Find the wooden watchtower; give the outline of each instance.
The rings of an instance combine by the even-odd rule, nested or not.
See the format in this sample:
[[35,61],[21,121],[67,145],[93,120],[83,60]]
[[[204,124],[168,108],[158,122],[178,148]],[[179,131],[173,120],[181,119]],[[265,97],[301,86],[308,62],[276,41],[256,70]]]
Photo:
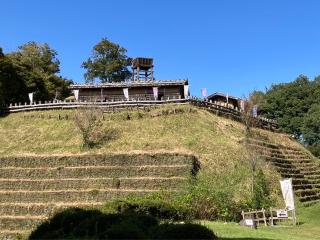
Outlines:
[[139,57],[132,60],[132,75],[133,73],[132,80],[135,81],[141,81],[139,80],[148,81],[154,81],[153,60],[152,58],[143,58]]

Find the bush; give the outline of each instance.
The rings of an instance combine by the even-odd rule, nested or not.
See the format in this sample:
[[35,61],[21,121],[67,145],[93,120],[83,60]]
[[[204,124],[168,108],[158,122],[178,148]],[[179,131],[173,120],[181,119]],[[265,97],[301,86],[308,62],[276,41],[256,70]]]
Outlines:
[[270,193],[265,175],[261,169],[260,169],[256,175],[253,187],[253,196],[251,206],[251,208],[258,209],[265,208],[269,208],[271,205]]
[[108,212],[120,213],[125,214],[135,214],[151,216],[155,217],[159,219],[176,220],[184,220],[190,218],[191,213],[190,206],[183,202],[173,198],[167,199],[158,195],[152,195],[144,197],[130,197],[123,199],[119,199],[107,202],[105,209]]
[[84,210],[77,208],[71,208],[56,214],[53,218],[45,222],[32,232],[29,239],[166,239],[170,238],[179,239],[216,239],[214,233],[204,227],[193,224],[176,225],[174,224],[159,224],[159,221],[155,217],[133,214],[104,214],[97,210]]
[[315,156],[319,158],[320,158],[320,144],[316,145],[310,146],[307,147],[310,152]]
[[163,224],[156,228],[153,233],[153,239],[209,239],[211,240],[218,239],[217,237],[211,230],[204,226],[188,223],[190,224]]

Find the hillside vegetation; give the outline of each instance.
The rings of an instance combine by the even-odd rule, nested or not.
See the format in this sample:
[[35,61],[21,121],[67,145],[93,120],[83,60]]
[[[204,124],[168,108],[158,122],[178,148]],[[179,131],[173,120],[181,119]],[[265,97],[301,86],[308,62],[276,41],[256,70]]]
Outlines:
[[[245,136],[245,129],[242,124],[231,120],[216,116],[205,111],[189,106],[177,106],[173,105],[144,111],[140,110],[127,111],[112,113],[105,113],[102,129],[112,135],[109,139],[90,150],[83,150],[80,134],[72,119],[74,112],[70,110],[20,113],[9,115],[0,119],[0,154],[5,156],[46,155],[50,154],[61,155],[93,153],[112,153],[173,152],[196,155],[201,164],[200,176],[205,171],[217,177],[213,180],[215,184],[225,184],[240,192],[243,198],[250,189],[249,181],[251,172],[248,151],[242,142]],[[296,147],[301,147],[286,135],[255,129],[256,134],[274,143],[279,143]],[[278,190],[278,175],[271,170],[269,166],[265,165],[264,170],[269,175],[275,175],[267,178],[272,181]]]
[[[284,175],[274,166],[291,165],[289,161],[296,153],[310,155],[304,148],[287,135],[258,129],[251,129],[251,143],[246,140],[246,133],[244,125],[226,118],[220,117],[190,105],[167,105],[157,108],[150,108],[142,110],[129,110],[118,112],[104,113],[102,123],[99,127],[105,136],[92,148],[84,149],[80,132],[76,126],[74,119],[77,110],[64,110],[17,113],[0,118],[0,141],[2,201],[4,216],[0,218],[0,223],[12,226],[3,234],[10,234],[20,228],[25,235],[25,223],[31,217],[23,214],[31,208],[37,211],[32,211],[32,222],[41,221],[46,218],[45,213],[59,206],[73,206],[99,205],[111,198],[143,193],[152,196],[156,191],[184,189],[183,194],[176,196],[174,202],[192,209],[193,218],[204,219],[239,220],[239,211],[253,207],[283,207],[278,180]],[[304,193],[310,193],[309,189],[300,191],[302,198],[308,200],[318,200],[318,190],[307,198]],[[298,186],[317,186],[316,180],[303,179],[302,175]],[[173,201],[170,193],[163,193],[159,200],[166,202]],[[259,157],[261,149],[263,154],[268,153],[270,159]],[[192,178],[189,172],[196,167],[196,177]],[[307,164],[311,170],[312,161],[318,162],[310,157]],[[15,220],[6,209],[14,209]],[[275,161],[283,165],[272,165]],[[254,163],[256,172],[251,171]],[[256,184],[252,184],[254,174]],[[160,195],[154,195],[158,201]],[[312,171],[316,178],[317,171]],[[281,145],[281,149],[273,149]],[[307,184],[301,185],[301,181]]]

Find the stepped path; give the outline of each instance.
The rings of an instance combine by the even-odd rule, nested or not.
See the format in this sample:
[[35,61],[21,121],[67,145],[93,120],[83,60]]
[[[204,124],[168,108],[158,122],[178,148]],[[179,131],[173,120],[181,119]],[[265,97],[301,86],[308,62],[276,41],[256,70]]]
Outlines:
[[99,208],[109,199],[117,197],[123,197],[131,194],[138,195],[160,191],[176,191],[186,184],[189,176],[196,171],[197,165],[195,157],[189,155],[169,154],[135,154],[131,155],[120,154],[116,155],[99,155],[55,156],[0,157],[0,236],[15,237],[19,235],[26,235],[40,223],[54,214],[57,210],[69,207]]
[[284,178],[292,178],[293,186],[295,194],[301,202],[307,205],[320,201],[320,161],[313,156],[307,151],[300,148],[289,147],[281,145],[268,143],[269,142],[260,141],[253,139],[249,139],[249,145],[268,162],[272,164],[275,168],[281,175]]

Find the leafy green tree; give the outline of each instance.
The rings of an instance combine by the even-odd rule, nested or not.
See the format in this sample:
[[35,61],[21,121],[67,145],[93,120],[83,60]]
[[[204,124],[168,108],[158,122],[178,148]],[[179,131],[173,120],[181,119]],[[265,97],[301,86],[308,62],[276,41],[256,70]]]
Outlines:
[[301,75],[294,81],[290,83],[272,85],[270,89],[268,89],[265,95],[263,104],[262,105],[262,111],[265,116],[272,119],[276,119],[280,127],[286,132],[294,134],[297,138],[301,138],[302,134],[302,127],[304,122],[304,118],[311,106],[317,102],[316,92],[317,86],[320,86],[320,80],[311,81],[306,77]]
[[87,61],[83,62],[82,67],[86,69],[85,78],[87,82],[93,82],[97,78],[99,78],[101,82],[119,82],[124,81],[130,78],[131,74],[128,68],[131,63],[131,59],[126,56],[126,49],[110,41],[106,38],[103,38],[99,43],[94,46],[93,50],[92,55]]
[[265,93],[261,91],[252,91],[254,92],[250,93],[249,100],[252,104],[252,105],[256,105],[258,108],[259,110],[260,108],[260,106],[263,105],[263,104],[265,100]]
[[304,140],[307,144],[312,146],[315,145],[320,145],[320,103],[318,104],[314,104],[309,110],[304,119],[302,131]]
[[27,100],[27,88],[25,83],[23,79],[18,73],[19,69],[15,67],[11,60],[6,56],[3,54],[1,47],[0,49],[0,104],[7,104],[15,102],[23,102]]
[[59,97],[63,98],[69,95],[68,87],[70,84],[72,82],[57,75],[59,72],[60,61],[57,58],[57,52],[50,48],[48,44],[39,44],[35,42],[28,42],[18,48],[18,51],[7,54],[12,63],[17,70],[16,73],[24,80],[27,87],[27,92],[35,92],[35,100],[48,100]]

